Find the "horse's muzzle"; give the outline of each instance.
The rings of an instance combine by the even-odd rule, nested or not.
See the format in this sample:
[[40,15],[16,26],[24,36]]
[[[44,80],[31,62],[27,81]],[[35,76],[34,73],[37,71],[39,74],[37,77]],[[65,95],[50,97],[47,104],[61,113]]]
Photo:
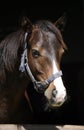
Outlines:
[[56,91],[55,89],[52,93],[51,99],[49,101],[49,106],[53,108],[54,108],[62,106],[67,99],[66,88],[63,93],[58,96],[57,92],[54,91]]

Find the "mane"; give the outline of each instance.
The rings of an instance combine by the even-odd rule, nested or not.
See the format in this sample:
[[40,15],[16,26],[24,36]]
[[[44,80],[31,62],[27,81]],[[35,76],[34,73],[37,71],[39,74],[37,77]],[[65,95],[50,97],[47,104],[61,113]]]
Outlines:
[[23,44],[22,45],[23,42],[24,34],[25,33],[21,30],[14,32],[10,34],[5,38],[4,39],[0,44],[0,68],[2,69],[4,66],[4,70],[5,69],[9,71],[13,71],[14,68],[17,62],[18,58],[18,57],[20,54],[21,53]]
[[43,31],[48,32],[54,33],[56,36],[56,37],[61,45],[62,45],[62,46],[65,50],[67,48],[64,42],[60,31],[54,24],[49,21],[45,20],[40,20],[36,22],[35,25],[39,26]]

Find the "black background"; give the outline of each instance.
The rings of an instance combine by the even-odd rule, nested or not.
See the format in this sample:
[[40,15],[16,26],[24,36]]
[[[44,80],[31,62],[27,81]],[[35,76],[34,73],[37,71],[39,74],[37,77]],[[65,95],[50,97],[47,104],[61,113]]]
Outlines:
[[[8,1],[4,1],[1,3],[0,4],[0,33],[2,36],[2,31],[4,36],[5,32],[4,30],[7,28],[9,29],[19,25],[18,24],[19,18],[23,15],[25,15],[33,22],[37,20],[44,19],[51,20],[49,21],[55,22],[59,17],[63,15],[64,12],[66,12],[67,16],[67,21],[64,33],[63,34],[64,40],[68,48],[68,49],[65,53],[62,59],[61,67],[63,71],[63,78],[65,85],[66,86],[69,98],[68,102],[62,107],[60,109],[53,112],[49,116],[49,112],[46,117],[44,115],[40,114],[40,116],[36,121],[36,117],[34,122],[39,123],[51,123],[51,124],[55,123],[72,124],[84,124],[84,46],[83,27],[83,4],[83,0],[29,0],[27,1],[23,0],[25,1],[20,1],[14,2],[16,1],[10,1],[8,4]],[[32,105],[34,101],[35,100],[32,100]]]

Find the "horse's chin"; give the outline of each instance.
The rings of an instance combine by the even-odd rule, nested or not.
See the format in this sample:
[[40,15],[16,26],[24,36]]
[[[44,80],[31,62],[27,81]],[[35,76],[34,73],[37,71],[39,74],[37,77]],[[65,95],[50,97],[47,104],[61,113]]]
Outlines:
[[54,104],[49,104],[49,106],[51,109],[55,109],[60,107],[65,103],[63,102],[59,104],[53,103]]
[[52,103],[53,102],[48,102],[48,107],[51,109],[55,109],[59,108],[64,104],[65,100],[59,103],[54,102]]
[[48,100],[47,98],[43,98],[45,99],[43,103],[43,111],[47,112],[51,110],[60,108],[65,102],[65,99],[60,102],[55,102],[52,100]]

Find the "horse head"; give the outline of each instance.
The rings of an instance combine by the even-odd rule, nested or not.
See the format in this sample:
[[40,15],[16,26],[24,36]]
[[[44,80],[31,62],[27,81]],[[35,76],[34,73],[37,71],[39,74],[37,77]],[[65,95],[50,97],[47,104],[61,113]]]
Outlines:
[[[21,24],[25,32],[25,47],[23,55],[24,59],[25,68],[28,73],[28,79],[29,79],[33,82],[35,89],[39,92],[43,93],[47,100],[47,103],[48,107],[54,108],[59,107],[65,102],[66,96],[66,89],[63,83],[62,78],[62,71],[60,70],[60,66],[61,58],[66,48],[66,46],[63,40],[62,35],[63,28],[65,25],[65,21],[64,23],[65,17],[63,16],[57,20],[54,24],[46,20],[42,20],[38,21],[34,24],[33,24],[26,18],[24,18],[22,24]],[[28,37],[29,34],[29,39]]]

